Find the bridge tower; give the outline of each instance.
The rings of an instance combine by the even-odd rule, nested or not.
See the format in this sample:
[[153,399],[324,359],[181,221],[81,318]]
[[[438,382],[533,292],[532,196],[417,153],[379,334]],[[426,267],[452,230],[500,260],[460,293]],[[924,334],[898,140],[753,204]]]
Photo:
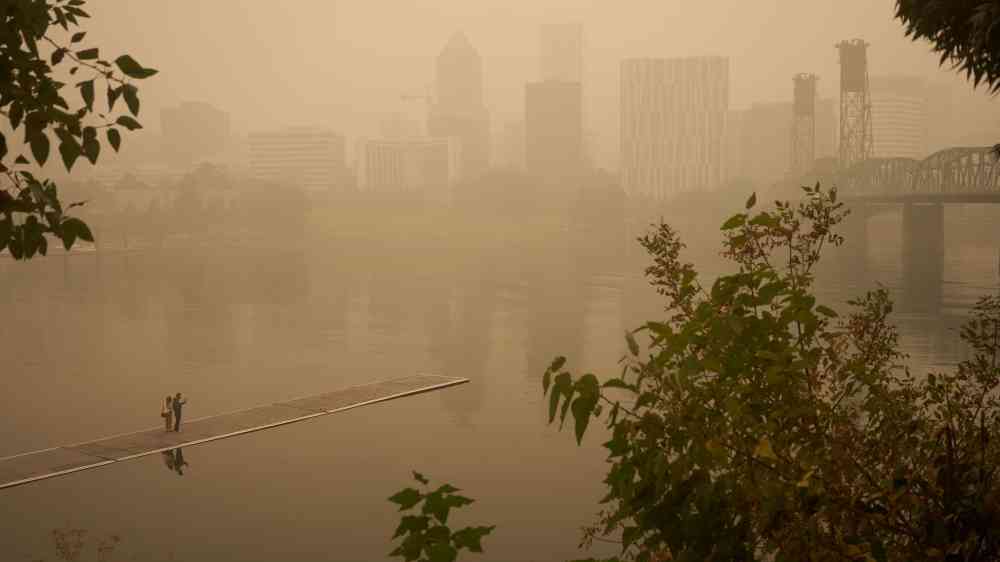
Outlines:
[[799,178],[812,171],[815,163],[816,117],[816,84],[818,79],[816,75],[802,73],[793,77],[794,91],[791,151],[790,176],[794,178]]
[[838,42],[839,60],[841,69],[840,86],[840,114],[839,163],[842,170],[871,158],[873,153],[873,136],[871,112],[871,99],[867,55],[868,43],[861,39]]

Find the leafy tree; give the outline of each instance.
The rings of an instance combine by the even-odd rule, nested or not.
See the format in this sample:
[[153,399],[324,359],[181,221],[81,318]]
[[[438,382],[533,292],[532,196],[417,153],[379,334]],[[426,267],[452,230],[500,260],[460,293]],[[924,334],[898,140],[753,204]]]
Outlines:
[[[0,111],[14,132],[23,131],[24,150],[17,149],[0,133],[0,251],[7,248],[15,259],[27,259],[47,252],[47,234],[59,238],[67,250],[79,239],[93,241],[92,230],[81,220],[66,213],[83,202],[62,206],[55,183],[31,173],[32,164],[43,167],[49,159],[54,139],[65,170],[70,171],[81,156],[93,164],[97,162],[102,144],[99,132],[101,128],[108,144],[117,152],[122,142],[122,129],[131,131],[142,127],[136,119],[140,110],[139,90],[132,81],[151,77],[158,71],[144,67],[129,55],[123,55],[110,62],[101,57],[99,48],[84,45],[86,34],[79,23],[90,15],[84,10],[86,0],[5,0],[0,3]],[[106,89],[105,101],[98,102],[96,96],[98,84]],[[72,104],[66,98],[67,92],[75,90],[79,101]],[[118,99],[124,100],[125,111],[114,112]],[[75,82],[70,89],[64,80]]]
[[389,501],[399,505],[400,512],[414,509],[422,503],[420,514],[404,515],[392,539],[402,538],[401,543],[389,556],[400,557],[409,562],[417,560],[421,562],[452,562],[457,559],[457,554],[463,549],[478,553],[482,552],[481,539],[495,530],[493,526],[466,527],[453,533],[447,524],[450,511],[470,504],[475,500],[455,494],[460,490],[448,484],[443,485],[432,491],[427,488],[429,480],[419,473],[413,472],[414,479],[425,488],[424,493],[414,488],[406,488],[390,497]]
[[940,54],[940,64],[950,62],[978,85],[983,82],[994,92],[1000,90],[1000,32],[994,28],[1000,19],[1000,0],[896,0],[896,17],[904,23],[907,35],[915,40],[927,39],[931,42],[935,51]]
[[577,376],[564,369],[566,358],[556,358],[542,377],[551,421],[572,419],[575,437],[581,444],[593,417],[604,422],[612,437],[602,445],[608,452],[607,493],[597,522],[584,530],[583,546],[598,538],[621,541],[622,554],[611,560],[767,561],[995,561],[1000,559],[1000,439],[1000,297],[981,298],[960,336],[974,352],[952,372],[917,378],[904,365],[896,330],[888,320],[893,307],[884,288],[866,293],[843,318],[812,296],[813,272],[825,245],[843,242],[834,229],[846,214],[833,191],[814,187],[797,206],[777,201],[774,209],[751,214],[757,198],[723,224],[724,252],[736,271],[703,286],[693,265],[680,259],[684,246],[672,227],[662,223],[640,241],[654,259],[646,275],[666,300],[665,317],[626,334],[628,350],[620,376],[602,382],[593,373]]
[[[750,214],[756,198],[748,200],[747,210],[725,222],[725,252],[737,270],[703,288],[693,266],[679,259],[683,245],[668,224],[640,241],[655,259],[647,274],[667,302],[667,318],[626,334],[629,351],[621,376],[601,383],[592,373],[577,377],[562,370],[564,358],[555,360],[543,377],[551,419],[573,417],[577,441],[582,440],[592,417],[602,418],[610,431],[608,489],[599,523],[585,531],[585,543],[595,537],[620,536],[624,558],[646,561],[665,553],[676,560],[997,560],[1000,555],[1000,480],[1000,448],[995,437],[1000,427],[1000,298],[983,298],[961,336],[976,352],[954,372],[917,380],[904,365],[889,317],[892,307],[885,289],[851,302],[852,312],[843,320],[811,295],[812,273],[824,245],[843,241],[833,230],[845,214],[833,191],[825,191],[805,187],[808,199],[796,207],[778,201],[774,210]],[[644,353],[634,335],[641,333],[650,337]]]

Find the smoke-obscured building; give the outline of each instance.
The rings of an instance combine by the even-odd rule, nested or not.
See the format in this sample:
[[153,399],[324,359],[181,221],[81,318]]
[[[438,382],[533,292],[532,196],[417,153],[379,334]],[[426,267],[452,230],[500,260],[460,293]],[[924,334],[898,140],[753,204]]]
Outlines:
[[344,136],[329,130],[315,127],[299,127],[275,131],[251,133],[247,138],[249,166],[253,178],[286,186],[294,186],[310,192],[323,192],[342,188],[347,176]]
[[456,138],[460,144],[461,156],[461,176],[467,178],[476,177],[486,170],[490,162],[490,127],[488,114],[483,101],[483,71],[481,58],[464,34],[458,33],[452,37],[438,57],[436,63],[435,94],[428,121],[428,133],[434,138]]
[[543,24],[540,29],[539,46],[539,80],[544,81],[555,81],[583,83],[584,67],[584,42],[582,25],[577,23]]
[[923,79],[911,76],[873,76],[871,80],[872,125],[874,141],[874,158],[904,158],[923,159],[928,153],[927,133],[928,121],[927,98],[927,85]]
[[500,130],[496,132],[496,142],[493,143],[494,147],[493,153],[494,157],[493,166],[499,168],[522,171],[526,168],[525,125],[523,120],[507,121]]
[[226,150],[230,142],[230,117],[227,113],[207,103],[195,102],[183,102],[179,106],[161,109],[161,120],[163,155],[168,165],[187,168],[200,162],[210,162]]
[[567,181],[571,176],[579,175],[584,164],[583,151],[583,124],[581,83],[549,80],[527,84],[525,91],[525,154],[527,171],[534,176],[547,182]]
[[442,201],[447,199],[451,188],[460,173],[460,152],[457,142],[446,139],[415,139],[411,140],[361,140],[358,145],[358,163],[357,167],[358,185],[362,191],[382,193],[418,193],[430,199]]
[[712,189],[719,187],[723,180],[723,139],[729,96],[729,60],[723,57],[696,57],[673,59],[628,59],[621,64],[621,170],[623,187],[629,195],[663,199],[685,191]]
[[939,79],[929,83],[927,89],[927,100],[928,122],[927,152],[930,154],[946,148],[960,146],[991,146],[1000,142],[1000,104],[994,95],[990,93],[986,87],[975,88],[961,76],[948,75],[947,80]]
[[[726,180],[746,179],[758,186],[767,186],[784,178],[789,171],[792,144],[793,102],[764,102],[752,104],[748,109],[729,111],[726,138]],[[837,126],[836,104],[833,99],[820,99],[815,103],[815,159],[835,157],[837,148],[836,142]]]

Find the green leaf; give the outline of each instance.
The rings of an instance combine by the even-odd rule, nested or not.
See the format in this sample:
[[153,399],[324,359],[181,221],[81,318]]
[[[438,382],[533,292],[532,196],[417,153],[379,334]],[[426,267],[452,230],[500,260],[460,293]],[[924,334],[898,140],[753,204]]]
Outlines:
[[428,562],[455,562],[457,555],[457,550],[449,544],[445,542],[439,542],[431,545],[426,549],[428,556],[427,558]]
[[84,102],[88,111],[93,111],[94,95],[94,80],[89,80],[80,83],[79,85]]
[[637,387],[634,385],[628,383],[620,378],[613,378],[603,383],[602,386],[604,388],[618,388],[627,390],[636,391]]
[[116,121],[117,124],[124,127],[130,131],[142,128],[141,124],[131,117],[126,115],[121,115]]
[[768,437],[764,435],[760,440],[754,451],[754,456],[761,458],[764,458],[772,460],[778,460],[778,458],[774,452]]
[[70,136],[65,136],[61,141],[59,147],[60,154],[67,171],[71,171],[74,164],[81,154],[81,147],[74,138]]
[[549,371],[556,372],[560,370],[564,366],[566,362],[566,357],[562,356],[557,356],[552,362],[548,368]]
[[825,316],[833,318],[838,317],[838,314],[834,310],[822,305],[818,305],[815,310],[819,313]]
[[15,130],[19,127],[24,115],[24,111],[23,104],[18,101],[14,101],[11,105],[9,111],[9,117],[11,128]]
[[751,194],[751,195],[746,202],[745,207],[747,209],[749,209],[756,205],[757,199],[756,194],[755,192]]
[[121,71],[126,75],[132,78],[139,79],[144,79],[157,74],[157,70],[144,68],[129,55],[122,55],[115,60],[115,62]]
[[424,497],[418,490],[411,488],[406,488],[390,497],[388,501],[400,505],[399,511],[403,511],[411,508],[418,504]]
[[91,48],[89,49],[81,50],[76,53],[77,58],[81,60],[90,60],[97,59],[99,55],[99,48]]
[[481,553],[483,552],[481,541],[485,536],[490,534],[495,528],[495,526],[480,526],[476,527],[467,527],[453,533],[452,540],[458,548],[465,548],[472,552]]
[[62,48],[59,48],[52,52],[51,59],[51,65],[55,66],[61,63],[66,53],[66,50]]
[[405,515],[402,518],[392,538],[394,539],[408,533],[420,532],[426,530],[429,524],[429,518],[421,515]]
[[742,226],[745,224],[747,217],[745,214],[738,214],[731,217],[722,224],[721,230],[731,230]]
[[107,133],[107,138],[109,143],[116,152],[118,152],[121,144],[121,134],[117,129],[113,128],[108,128]]
[[71,217],[64,220],[61,226],[63,231],[73,230],[78,238],[88,242],[93,242],[94,238],[88,225],[78,218]]
[[124,86],[114,88],[109,85],[107,91],[107,96],[108,110],[109,112],[113,111],[117,100],[121,95],[124,89]]
[[597,405],[596,399],[581,396],[574,400],[571,407],[575,423],[574,427],[575,435],[578,445],[582,444],[582,439],[586,431],[595,406]]
[[42,132],[33,136],[30,141],[30,145],[32,153],[36,161],[40,166],[45,164],[50,152],[50,142],[48,136],[43,132]]
[[459,489],[451,485],[452,484],[445,483],[438,488],[435,492],[443,494],[451,494],[460,491]]
[[83,39],[86,35],[86,32],[81,31],[76,33],[72,35],[71,39],[71,43],[77,43],[83,40]]
[[625,334],[626,341],[630,352],[633,356],[639,356],[639,347],[631,331],[626,331]]
[[86,139],[82,147],[82,151],[84,155],[92,164],[96,164],[100,151],[100,144],[95,138]]
[[130,84],[124,85],[123,96],[128,108],[132,115],[138,116],[140,108],[140,104],[138,96],[138,88]]
[[549,423],[553,423],[560,398],[562,396],[563,392],[569,389],[571,384],[571,376],[567,373],[560,373],[555,379],[555,384],[551,392],[549,408]]
[[412,473],[415,480],[425,485],[429,484],[429,480],[422,475],[422,474],[415,471],[412,472]]

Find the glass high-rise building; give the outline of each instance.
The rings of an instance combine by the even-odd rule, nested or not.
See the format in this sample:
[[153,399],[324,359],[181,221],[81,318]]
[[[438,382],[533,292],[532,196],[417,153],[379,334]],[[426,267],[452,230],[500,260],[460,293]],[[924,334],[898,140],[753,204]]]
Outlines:
[[729,98],[729,60],[723,57],[694,57],[666,59],[626,59],[621,65],[621,171],[623,188],[631,196],[665,199],[685,191],[715,189],[724,181],[724,134]]

